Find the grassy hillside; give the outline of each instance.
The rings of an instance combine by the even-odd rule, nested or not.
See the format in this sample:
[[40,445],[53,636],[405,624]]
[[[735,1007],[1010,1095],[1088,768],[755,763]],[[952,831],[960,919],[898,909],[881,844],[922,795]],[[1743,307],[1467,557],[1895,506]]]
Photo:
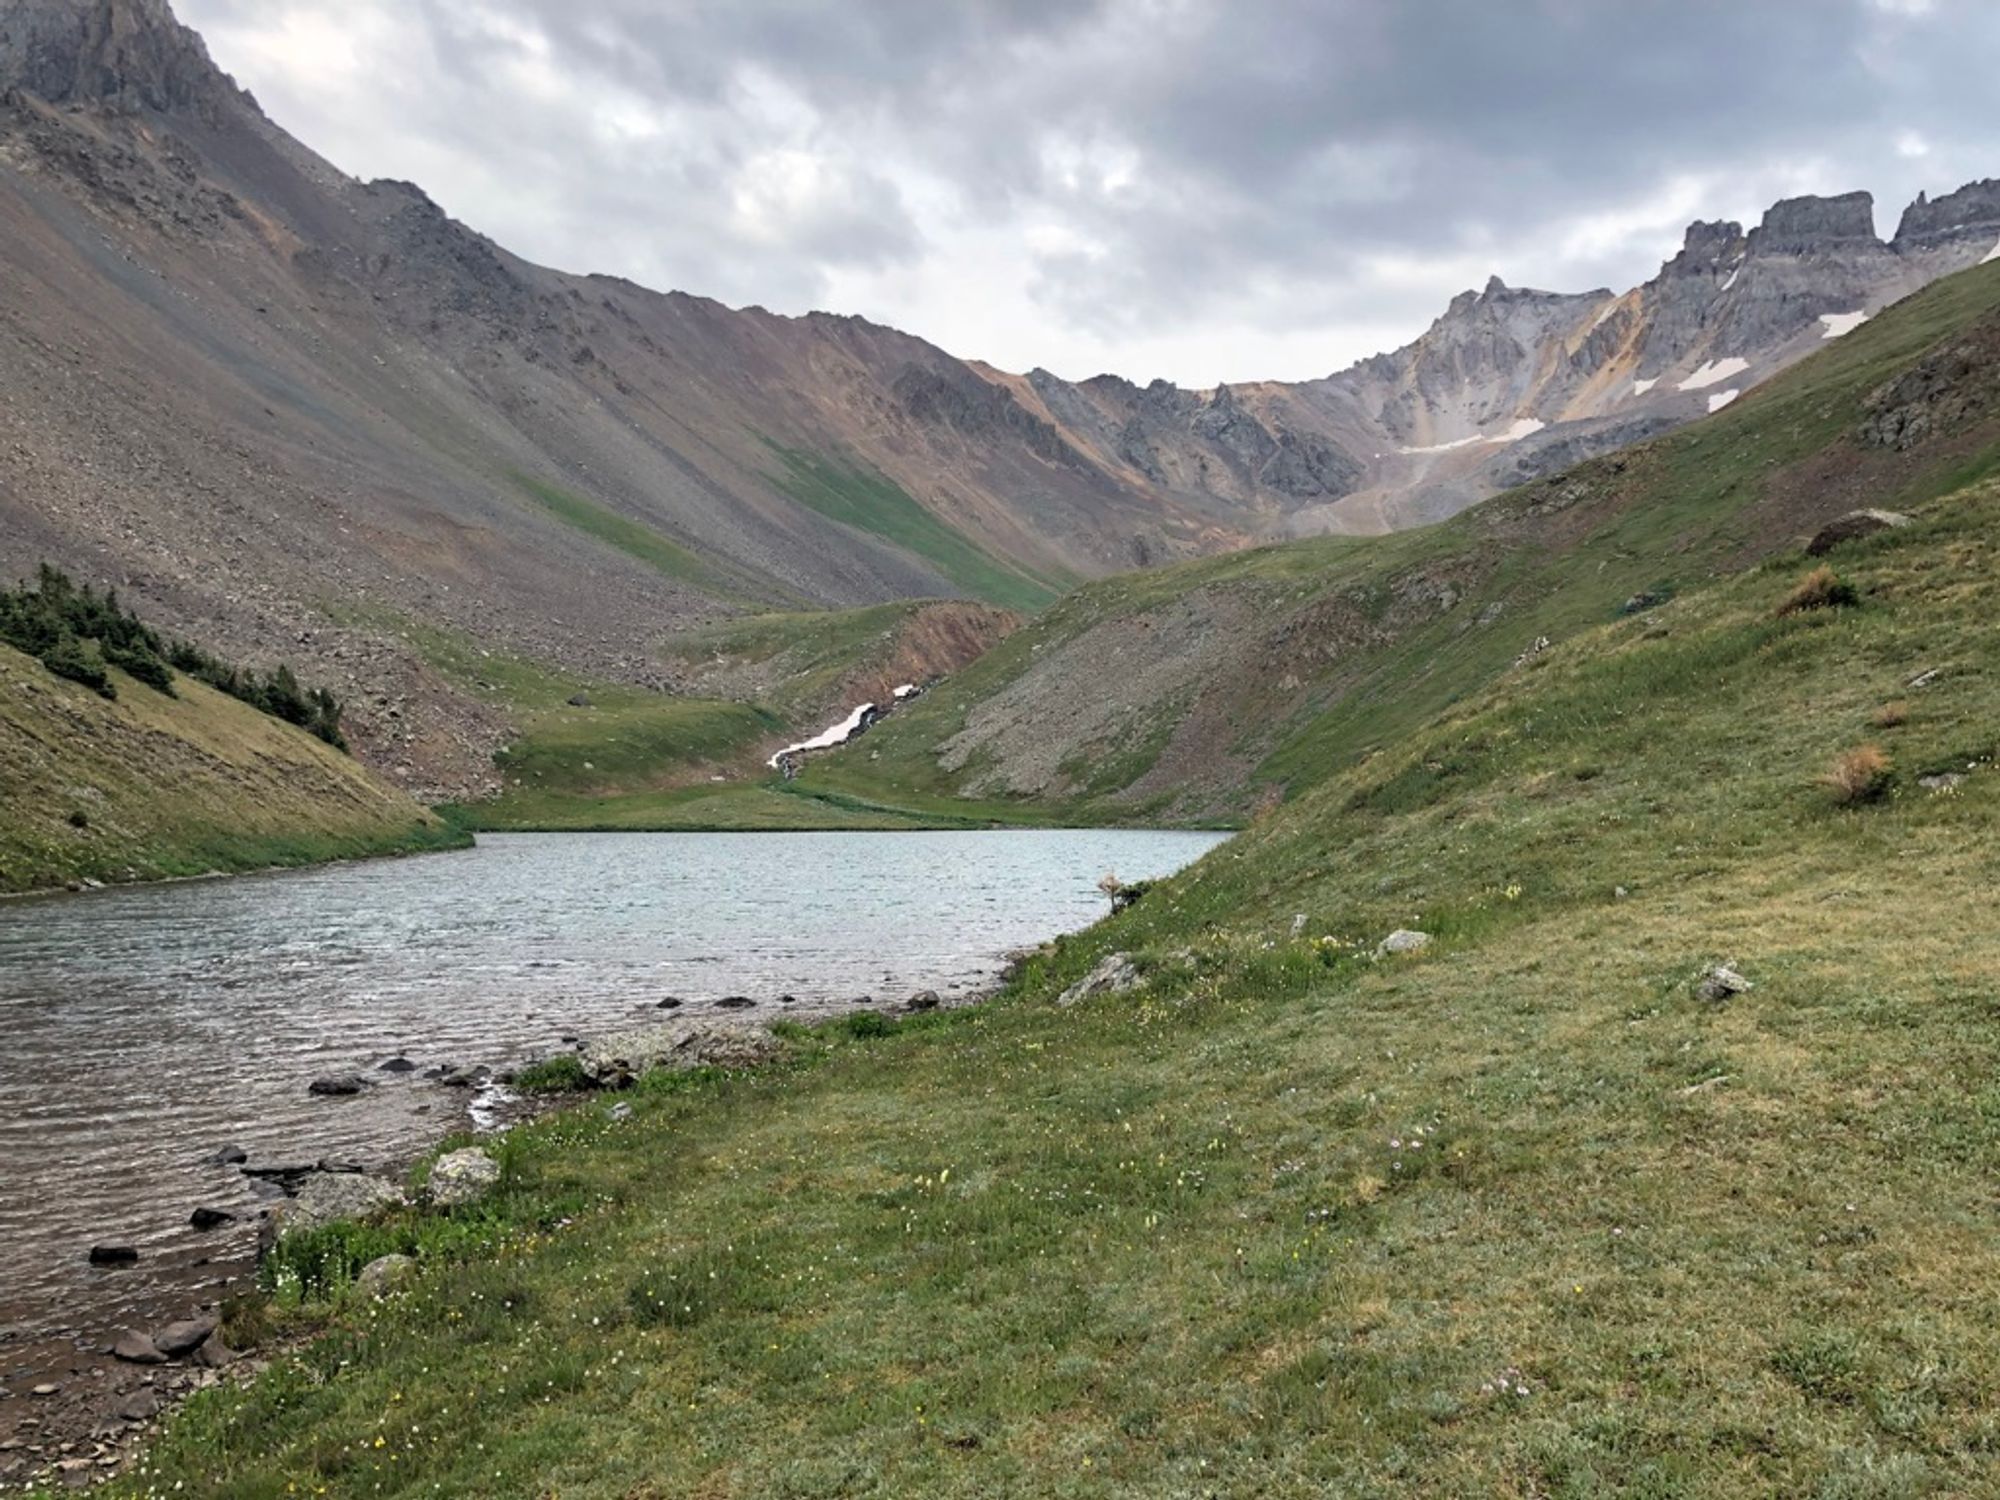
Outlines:
[[[625,1122],[593,1104],[507,1137],[502,1194],[481,1219],[417,1220],[299,1245],[279,1257],[332,1327],[241,1391],[209,1391],[176,1419],[126,1493],[136,1494],[988,1495],[1926,1496],[1989,1493],[2000,1440],[1991,1167],[2000,1144],[2000,932],[1990,918],[2000,867],[2000,484],[1926,503],[1917,524],[1834,554],[1849,604],[1782,612],[1810,565],[1792,552],[1632,619],[1583,628],[1297,798],[1119,917],[1035,960],[1007,997],[982,1010],[792,1034],[785,1062],[759,1074],[652,1081]],[[343,1268],[396,1243],[427,1258],[417,1287],[386,1307],[339,1293]],[[1114,949],[1135,956],[1141,986],[1059,1008],[1055,994]],[[1887,769],[1845,802],[1822,779],[1842,754],[1873,744]],[[1755,986],[1722,1003],[1699,998],[1695,979],[1728,960]],[[1374,956],[1393,927],[1434,935],[1413,957]]]
[[[1380,538],[1329,538],[1114,578],[1079,589],[854,753],[817,764],[810,776],[819,787],[883,801],[925,795],[1015,801],[1070,820],[1246,817],[1387,745],[1496,678],[1544,637],[1554,643],[1792,546],[1823,522],[1857,506],[1907,507],[2000,469],[2000,264],[1941,280],[1698,425],[1509,493],[1437,527]],[[1864,423],[1902,409],[1928,424],[1908,446],[1882,446],[1863,437]],[[1889,384],[1919,365],[1937,374],[1897,392]]]
[[[510,715],[520,732],[496,759],[506,787],[494,800],[450,809],[455,822],[488,829],[731,829],[937,826],[937,819],[851,797],[789,795],[764,764],[774,748],[817,733],[861,701],[890,702],[897,685],[925,682],[970,660],[1016,625],[1018,618],[1003,610],[960,602],[904,601],[849,611],[753,615],[674,634],[655,648],[662,674],[681,688],[674,692],[603,683],[474,646],[467,638],[403,622],[398,633],[448,677]],[[966,809],[954,808],[941,820],[948,826],[968,821]]]
[[111,882],[228,871],[461,844],[463,837],[347,757],[302,731],[184,676],[171,698],[116,672],[117,701],[53,676],[34,659],[0,645],[0,892],[17,892],[83,881]]

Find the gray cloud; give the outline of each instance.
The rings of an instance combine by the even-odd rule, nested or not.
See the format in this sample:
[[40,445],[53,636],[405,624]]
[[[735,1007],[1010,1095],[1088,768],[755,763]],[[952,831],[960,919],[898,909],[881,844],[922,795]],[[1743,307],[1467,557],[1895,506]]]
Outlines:
[[2000,171],[2000,131],[1985,104],[2000,49],[2000,12],[1975,0],[1522,0],[1095,0],[854,0],[839,6],[796,0],[182,0],[182,10],[280,121],[351,170],[417,178],[458,215],[535,258],[798,312],[813,304],[875,316],[1000,364],[1210,380],[1319,374],[1420,329],[1454,291],[1496,270],[1512,281],[1572,288],[1628,284],[1651,273],[1688,217],[1749,216],[1783,191],[1875,189],[1886,231],[1906,197]]

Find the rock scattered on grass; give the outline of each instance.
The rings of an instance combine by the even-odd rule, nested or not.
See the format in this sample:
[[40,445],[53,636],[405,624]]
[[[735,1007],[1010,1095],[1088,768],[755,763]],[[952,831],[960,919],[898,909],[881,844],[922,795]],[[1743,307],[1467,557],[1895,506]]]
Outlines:
[[364,1292],[380,1298],[415,1274],[417,1262],[407,1254],[391,1253],[376,1258],[363,1267],[357,1278],[357,1285]]
[[1431,934],[1419,930],[1397,929],[1382,940],[1377,949],[1378,955],[1392,955],[1414,953],[1426,947],[1432,940]]
[[405,1203],[403,1193],[393,1184],[365,1174],[344,1172],[317,1172],[301,1181],[295,1196],[272,1208],[272,1218],[278,1233],[301,1232],[344,1220],[360,1220]]
[[1846,514],[1829,523],[1813,536],[1806,549],[1809,556],[1819,557],[1841,544],[1863,538],[1885,530],[1896,529],[1910,525],[1913,519],[1908,515],[1881,509],[1861,509]]
[[432,1166],[425,1189],[429,1201],[437,1207],[450,1208],[468,1204],[483,1196],[498,1183],[501,1173],[500,1165],[483,1150],[473,1147],[454,1151],[439,1157]]
[[1136,987],[1142,978],[1129,954],[1120,952],[1107,955],[1085,976],[1067,989],[1056,1000],[1057,1007],[1070,1008],[1085,999],[1098,995],[1123,993]]
[[1754,988],[1754,984],[1728,965],[1716,965],[1706,972],[1696,984],[1696,994],[1700,999],[1711,1002],[1722,1002]]

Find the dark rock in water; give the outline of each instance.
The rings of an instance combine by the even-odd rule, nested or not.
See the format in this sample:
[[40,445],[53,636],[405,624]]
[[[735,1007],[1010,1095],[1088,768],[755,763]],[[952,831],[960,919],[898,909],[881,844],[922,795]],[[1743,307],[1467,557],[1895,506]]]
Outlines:
[[259,1178],[252,1178],[249,1185],[254,1196],[265,1201],[277,1200],[289,1196],[279,1181]]
[[91,1247],[88,1254],[89,1264],[96,1266],[118,1266],[134,1264],[139,1260],[139,1252],[135,1247],[115,1245],[97,1245]]
[[942,1002],[939,994],[933,990],[918,993],[909,1000],[906,1007],[910,1012],[922,1012],[936,1010]]
[[110,1351],[114,1358],[127,1363],[143,1365],[156,1365],[166,1362],[167,1357],[148,1336],[134,1329],[126,1329],[118,1335]]
[[1815,557],[1821,556],[1844,543],[1860,539],[1884,530],[1900,528],[1911,524],[1911,517],[1900,513],[1878,509],[1864,509],[1848,513],[1823,527],[1809,542],[1806,549],[1808,554]]
[[155,1332],[152,1337],[152,1344],[162,1353],[172,1358],[182,1357],[198,1349],[218,1328],[219,1320],[213,1313],[174,1323]]
[[489,1080],[492,1076],[492,1071],[489,1067],[482,1065],[469,1069],[454,1067],[443,1073],[437,1080],[442,1086],[454,1088],[476,1088]]
[[236,1216],[230,1211],[207,1206],[196,1207],[190,1217],[190,1226],[197,1230],[205,1231],[214,1229],[233,1221]]
[[777,1003],[782,1006],[789,1006],[797,1003],[797,998],[790,994],[781,994],[777,999]]
[[229,1144],[220,1148],[204,1160],[205,1165],[240,1165],[248,1160],[248,1154],[245,1149],[233,1144]]
[[330,1097],[344,1097],[358,1095],[370,1086],[370,1081],[358,1074],[328,1075],[312,1080],[308,1087],[308,1093],[315,1096]]
[[741,1009],[754,1007],[757,1003],[753,998],[739,995],[722,997],[714,1002],[715,1008],[724,1009]]
[[379,1071],[395,1074],[406,1074],[416,1071],[417,1065],[406,1057],[399,1056],[388,1059],[379,1065]]
[[562,1045],[571,1046],[577,1045],[581,1043],[582,1039],[579,1035],[567,1034],[559,1037],[559,1041]]
[[681,998],[669,996],[658,1001],[655,1008],[660,1009],[678,1009],[685,1003]]

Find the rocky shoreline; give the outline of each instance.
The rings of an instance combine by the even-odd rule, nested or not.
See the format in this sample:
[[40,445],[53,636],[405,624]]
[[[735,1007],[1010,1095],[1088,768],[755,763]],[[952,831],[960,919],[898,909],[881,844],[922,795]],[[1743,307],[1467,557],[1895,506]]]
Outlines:
[[[419,1073],[412,1081],[466,1098],[463,1111],[437,1112],[439,1125],[423,1148],[375,1166],[322,1157],[256,1161],[240,1146],[224,1144],[204,1159],[211,1167],[235,1167],[262,1205],[252,1210],[197,1205],[190,1224],[218,1235],[215,1250],[184,1264],[147,1260],[134,1245],[110,1241],[79,1248],[78,1256],[103,1273],[131,1279],[135,1313],[123,1328],[25,1337],[27,1330],[0,1328],[0,1493],[47,1485],[83,1489],[114,1479],[140,1451],[156,1422],[197,1390],[256,1373],[273,1351],[240,1352],[227,1344],[224,1304],[253,1287],[258,1264],[281,1234],[418,1203],[443,1210],[472,1200],[498,1180],[498,1165],[477,1147],[448,1153],[434,1162],[421,1196],[405,1190],[410,1170],[442,1141],[461,1132],[496,1133],[519,1121],[574,1104],[588,1092],[624,1089],[650,1071],[754,1067],[772,1058],[783,1045],[769,1021],[745,1013],[766,1008],[749,996],[725,996],[703,1003],[668,997],[649,1007],[663,1018],[592,1038],[566,1037],[566,1050],[523,1065],[438,1063],[425,1068],[399,1055],[360,1070],[314,1077],[303,1088],[329,1104],[373,1093],[386,1080]],[[869,1010],[906,1015],[978,1004],[998,991],[998,984],[944,996],[927,990],[884,1008],[868,996],[830,1005],[777,997],[769,1008],[814,1020]],[[575,1085],[561,1092],[530,1095],[511,1087],[520,1074],[568,1058]],[[367,1268],[362,1284],[385,1285],[409,1266],[378,1263]]]

